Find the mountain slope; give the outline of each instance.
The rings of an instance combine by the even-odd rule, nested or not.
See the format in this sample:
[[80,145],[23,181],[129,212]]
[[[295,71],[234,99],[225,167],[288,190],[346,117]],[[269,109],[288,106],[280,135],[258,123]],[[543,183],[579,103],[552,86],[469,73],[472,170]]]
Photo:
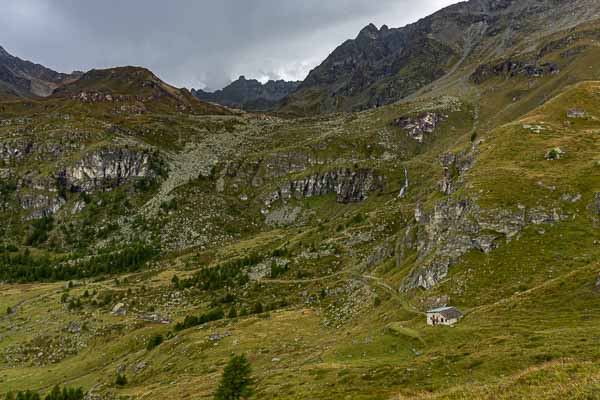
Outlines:
[[278,102],[298,88],[300,82],[272,81],[263,84],[256,80],[247,80],[243,75],[240,78],[221,90],[211,93],[200,90],[192,90],[192,93],[201,100],[213,102],[234,108],[250,111],[268,111],[274,109]]
[[481,60],[505,56],[515,52],[523,51],[541,37],[600,17],[600,5],[594,0],[532,0],[528,1],[504,0],[472,0],[451,6],[406,27],[394,29],[383,26],[379,31],[373,24],[364,28],[354,40],[349,40],[336,49],[322,64],[312,71],[297,91],[284,100],[281,111],[285,113],[300,114],[358,110],[391,103],[406,97],[427,85],[465,65],[475,68]]
[[54,89],[63,84],[69,82],[78,78],[79,73],[67,74],[58,73],[41,65],[20,59],[9,54],[4,48],[0,47],[0,87],[4,87],[4,92],[21,97],[33,97],[31,96],[44,97],[50,95]]
[[[3,102],[0,130],[0,267],[0,308],[8,312],[0,318],[1,391],[32,389],[45,393],[58,382],[85,388],[91,398],[212,399],[221,372],[231,354],[245,354],[252,364],[258,399],[485,399],[596,398],[600,328],[600,156],[600,78],[595,67],[600,61],[600,21],[579,14],[578,2],[552,26],[539,30],[549,3],[564,11],[559,2],[469,2],[502,19],[518,10],[535,26],[521,26],[504,49],[490,48],[483,59],[457,61],[448,73],[399,102],[359,112],[286,119],[249,114],[204,114],[179,107],[187,93],[164,85],[148,71],[133,67],[94,72],[47,99]],[[426,325],[424,311],[442,305],[458,306],[466,317],[453,328]],[[116,373],[127,375],[126,386],[115,385]],[[158,334],[164,339],[157,347],[146,346]]]
[[120,105],[121,109],[136,110],[140,113],[151,112],[157,112],[165,107],[169,107],[172,111],[190,112],[202,114],[230,114],[231,112],[220,106],[206,103],[197,99],[188,91],[184,89],[178,89],[167,84],[161,80],[149,70],[139,67],[121,67],[112,69],[92,70],[84,74],[78,79],[56,89],[50,98],[57,99],[70,98],[86,104],[94,104],[98,106],[109,104]]

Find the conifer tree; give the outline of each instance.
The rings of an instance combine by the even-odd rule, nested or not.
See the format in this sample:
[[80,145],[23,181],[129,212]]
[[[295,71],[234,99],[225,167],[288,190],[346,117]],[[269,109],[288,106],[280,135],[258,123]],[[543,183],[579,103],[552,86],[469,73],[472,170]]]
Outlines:
[[239,355],[231,358],[225,368],[218,388],[213,399],[218,400],[237,400],[249,398],[253,393],[253,389],[254,381],[251,376],[251,368],[250,364],[244,355]]

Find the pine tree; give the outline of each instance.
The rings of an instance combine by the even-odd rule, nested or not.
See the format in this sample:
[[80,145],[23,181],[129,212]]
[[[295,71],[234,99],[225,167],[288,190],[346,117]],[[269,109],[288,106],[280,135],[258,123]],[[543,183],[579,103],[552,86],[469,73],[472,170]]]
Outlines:
[[253,387],[254,381],[251,376],[251,367],[248,361],[244,355],[239,355],[231,358],[225,368],[218,388],[213,399],[218,400],[236,400],[249,398],[253,393]]

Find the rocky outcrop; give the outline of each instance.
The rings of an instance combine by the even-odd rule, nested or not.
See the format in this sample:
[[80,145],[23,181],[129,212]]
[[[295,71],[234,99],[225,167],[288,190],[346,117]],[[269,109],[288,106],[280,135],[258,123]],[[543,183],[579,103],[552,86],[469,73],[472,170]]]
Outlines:
[[282,101],[284,111],[309,110],[314,112],[353,111],[389,104],[404,97],[431,82],[443,76],[449,68],[449,61],[457,54],[454,48],[430,35],[431,21],[425,21],[399,29],[391,29],[384,25],[380,30],[372,24],[364,28],[354,40],[347,41],[341,45],[318,67],[314,69],[300,86],[298,90]]
[[58,196],[38,193],[39,194],[31,194],[20,197],[20,204],[22,209],[29,211],[27,219],[34,219],[51,216],[55,214],[63,207],[66,202],[62,197]]
[[0,161],[5,161],[20,162],[27,159],[38,161],[43,161],[58,160],[66,156],[67,153],[71,153],[80,149],[80,144],[76,140],[54,141],[49,140],[45,141],[41,141],[37,140],[33,137],[16,137],[0,142]]
[[443,171],[443,175],[442,179],[439,183],[439,188],[442,193],[449,195],[461,184],[465,173],[472,167],[475,159],[475,147],[471,150],[473,151],[457,153],[445,153],[440,157],[440,161]]
[[280,186],[277,191],[270,193],[264,201],[264,205],[268,208],[275,202],[279,200],[286,201],[292,199],[298,200],[335,193],[338,202],[343,203],[347,203],[358,202],[366,200],[371,192],[384,190],[384,178],[373,171],[368,169],[351,170],[346,168],[320,173],[315,173],[304,178],[288,182],[284,185]]
[[541,63],[518,60],[507,60],[493,65],[489,64],[483,64],[479,66],[470,78],[475,84],[480,84],[495,77],[512,78],[517,76],[534,77],[539,77],[559,73],[560,69],[559,65],[554,63]]
[[406,131],[408,136],[420,143],[424,142],[426,135],[431,134],[434,132],[439,124],[448,119],[447,115],[435,112],[424,112],[415,116],[407,116],[397,119],[392,123],[396,126]]
[[450,267],[469,251],[475,250],[487,253],[498,247],[501,243],[511,240],[529,224],[551,224],[566,220],[570,217],[557,209],[548,210],[541,207],[530,209],[521,206],[515,211],[500,209],[483,210],[472,200],[457,201],[448,199],[435,205],[432,211],[427,214],[419,204],[416,208],[414,222],[407,227],[397,246],[397,264],[401,265],[412,251],[417,255],[416,268],[411,272],[402,285],[403,291],[417,288],[430,289],[446,278]]
[[0,160],[4,160],[7,161],[12,160],[16,160],[24,157],[32,153],[34,145],[32,140],[27,138],[28,139],[16,139],[0,143]]
[[59,184],[77,192],[92,192],[100,190],[108,190],[137,178],[152,178],[155,174],[151,166],[151,154],[146,151],[123,148],[106,148],[89,154],[75,164],[60,171],[57,177]]

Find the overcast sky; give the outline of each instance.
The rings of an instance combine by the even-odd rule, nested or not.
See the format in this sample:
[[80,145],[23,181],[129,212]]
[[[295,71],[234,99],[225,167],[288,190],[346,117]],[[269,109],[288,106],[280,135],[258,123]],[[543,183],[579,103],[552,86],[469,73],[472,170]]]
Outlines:
[[168,82],[177,86],[214,89],[222,87],[241,75],[262,80],[273,79],[301,80],[344,40],[355,37],[361,28],[372,22],[379,26],[386,24],[390,27],[403,26],[457,1],[449,0],[167,0],[0,0],[0,45],[13,55],[40,63],[62,72],[127,65],[137,65],[147,67]]

